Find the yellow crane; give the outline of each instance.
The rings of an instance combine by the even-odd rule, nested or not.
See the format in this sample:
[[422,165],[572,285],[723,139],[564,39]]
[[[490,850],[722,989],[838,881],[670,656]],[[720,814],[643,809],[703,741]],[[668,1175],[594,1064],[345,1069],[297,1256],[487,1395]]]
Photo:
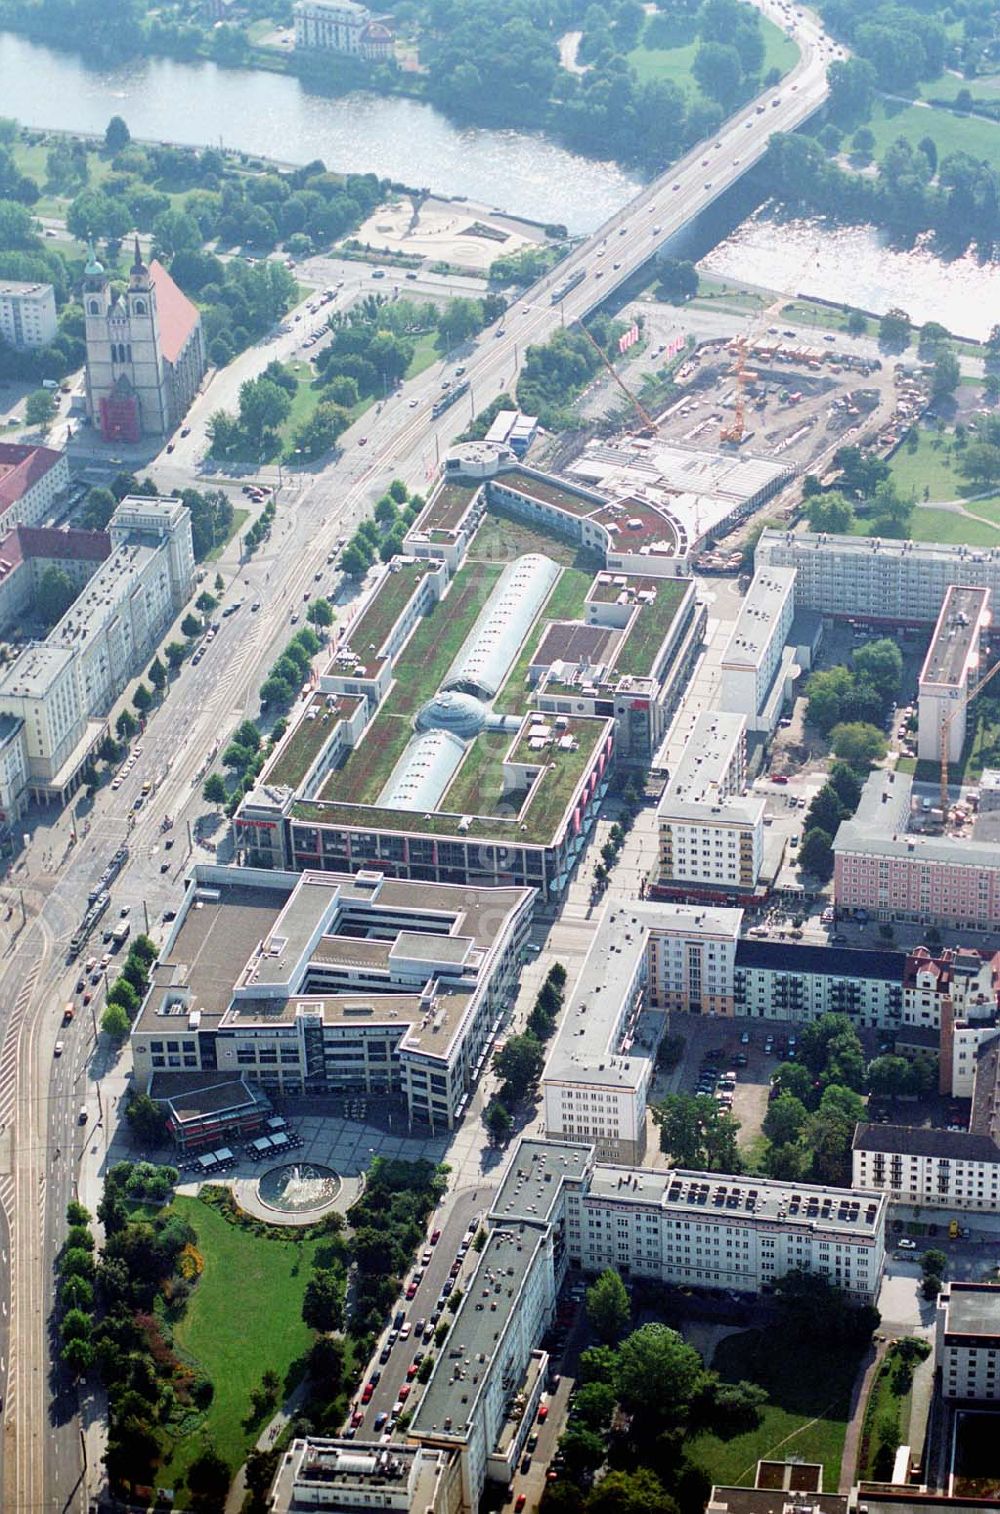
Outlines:
[[[940,746],[940,805],[943,817],[946,821],[949,803],[948,791],[949,779],[949,760],[948,747],[950,728],[959,710],[946,710],[941,717],[939,738]],[[966,708],[994,677],[1000,670],[999,660],[977,681],[967,693],[965,703]]]
[[720,430],[720,442],[739,444],[745,436],[746,386],[757,378],[757,374],[747,367],[748,345],[746,336],[742,334],[736,339],[736,357],[733,370],[733,376],[736,382],[736,396],[733,419],[729,424]]
[[653,436],[658,433],[655,421],[636,396],[628,387],[605,352],[581,320],[572,323],[577,326],[592,346],[613,379],[635,410],[641,421],[641,432]]

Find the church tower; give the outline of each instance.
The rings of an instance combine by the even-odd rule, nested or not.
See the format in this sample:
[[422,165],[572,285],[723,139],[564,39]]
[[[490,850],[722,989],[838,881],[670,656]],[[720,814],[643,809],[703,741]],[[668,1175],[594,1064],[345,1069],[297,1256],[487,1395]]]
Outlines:
[[170,427],[167,383],[162,359],[155,289],[136,239],[127,289],[121,295],[111,289],[107,274],[91,248],[84,279],[84,309],[87,356],[86,376],[88,407],[92,422],[106,441],[138,442],[143,434],[163,435]]

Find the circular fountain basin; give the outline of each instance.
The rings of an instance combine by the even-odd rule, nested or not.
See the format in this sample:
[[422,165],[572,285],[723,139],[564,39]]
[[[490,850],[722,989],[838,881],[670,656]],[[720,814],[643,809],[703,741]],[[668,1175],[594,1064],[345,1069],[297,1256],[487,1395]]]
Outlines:
[[334,1170],[326,1166],[305,1162],[288,1164],[270,1169],[263,1174],[257,1185],[257,1197],[265,1207],[287,1214],[298,1215],[320,1212],[331,1206],[341,1191],[341,1179]]

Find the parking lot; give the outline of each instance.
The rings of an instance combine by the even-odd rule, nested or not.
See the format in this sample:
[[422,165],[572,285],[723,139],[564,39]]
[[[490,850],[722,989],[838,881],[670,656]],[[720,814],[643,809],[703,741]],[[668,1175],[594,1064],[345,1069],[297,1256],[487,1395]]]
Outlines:
[[[769,1080],[778,1062],[795,1049],[796,1026],[787,1024],[764,1028],[759,1021],[721,1019],[675,1013],[670,1016],[670,1033],[685,1038],[684,1052],[679,1065],[667,1074],[657,1074],[649,1100],[655,1103],[668,1092],[705,1093],[718,1097],[721,1104],[730,1110],[741,1126],[740,1145],[746,1147],[758,1138],[768,1104]],[[770,1036],[770,1050],[765,1049]]]

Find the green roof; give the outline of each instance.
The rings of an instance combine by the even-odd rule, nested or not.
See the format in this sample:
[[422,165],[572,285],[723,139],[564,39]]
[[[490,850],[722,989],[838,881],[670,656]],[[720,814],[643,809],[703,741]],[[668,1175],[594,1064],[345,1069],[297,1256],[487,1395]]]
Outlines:
[[657,581],[655,601],[641,604],[630,629],[615,658],[615,671],[622,676],[651,676],[657,654],[672,625],[691,586],[691,580],[662,579]]
[[332,711],[327,708],[328,695],[318,693],[311,697],[301,718],[288,734],[272,762],[264,771],[261,782],[297,788],[303,781],[344,713],[350,713],[358,702],[354,696],[337,696],[339,709]]
[[430,561],[398,561],[400,566],[384,576],[375,594],[359,618],[348,627],[342,642],[360,656],[378,653],[424,577],[439,565]]

